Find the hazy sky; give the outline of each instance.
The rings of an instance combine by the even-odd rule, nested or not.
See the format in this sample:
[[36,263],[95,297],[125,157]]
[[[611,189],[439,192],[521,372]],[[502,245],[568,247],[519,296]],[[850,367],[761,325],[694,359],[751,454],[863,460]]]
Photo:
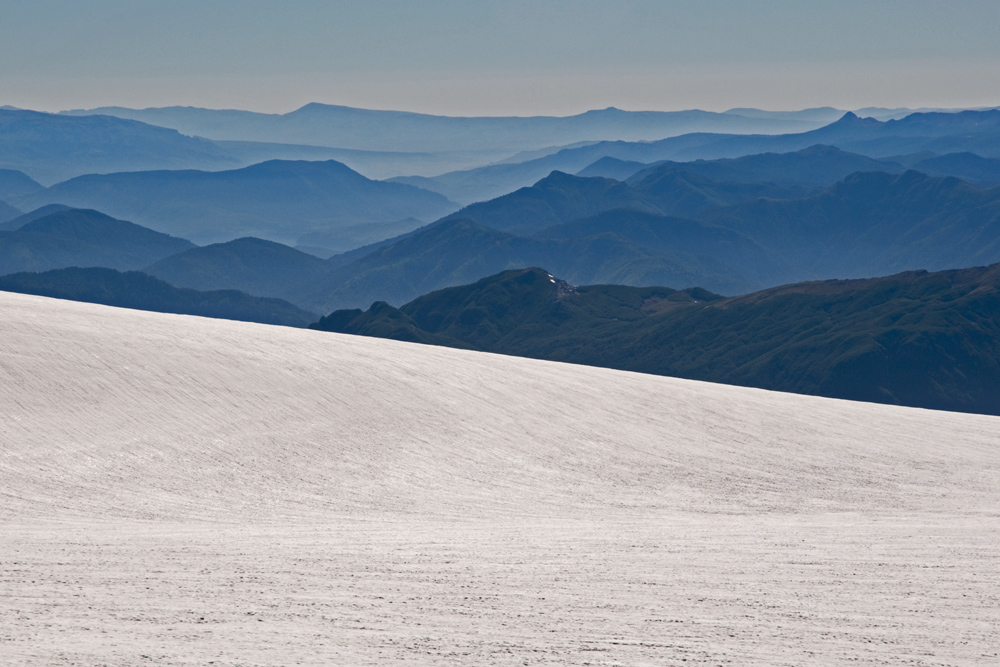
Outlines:
[[383,1],[289,0],[0,0],[0,104],[47,110],[114,105],[141,107],[174,104],[284,112],[310,102],[452,114],[570,114],[593,108],[723,110],[737,105],[786,110],[826,105],[848,108],[868,106],[1000,106],[1000,0],[781,0],[613,1],[431,0]]

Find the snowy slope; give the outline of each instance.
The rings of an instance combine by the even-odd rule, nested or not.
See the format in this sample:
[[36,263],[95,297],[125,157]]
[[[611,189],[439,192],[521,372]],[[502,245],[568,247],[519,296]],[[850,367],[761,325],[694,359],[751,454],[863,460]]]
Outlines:
[[[0,432],[6,448],[0,483],[9,495],[4,517],[74,515],[177,519],[314,518],[366,511],[546,515],[606,508],[638,512],[711,509],[748,512],[763,507],[799,512],[820,509],[946,509],[955,501],[967,508],[994,504],[1000,420],[828,400],[362,338],[115,309],[3,293],[0,333],[4,354],[0,400],[6,416]],[[940,497],[942,484],[960,495]]]
[[681,664],[871,664],[912,660],[917,664],[992,664],[999,641],[1000,419],[831,400],[319,332],[135,311],[0,292],[0,629],[0,663],[23,664],[479,664]]

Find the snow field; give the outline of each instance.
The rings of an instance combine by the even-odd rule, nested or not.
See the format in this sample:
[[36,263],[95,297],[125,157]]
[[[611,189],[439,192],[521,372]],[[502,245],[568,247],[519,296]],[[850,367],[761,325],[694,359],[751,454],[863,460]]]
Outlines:
[[551,664],[691,665],[997,664],[1000,641],[1000,419],[830,400],[515,358],[236,322],[154,314],[0,292],[0,664],[214,665]]

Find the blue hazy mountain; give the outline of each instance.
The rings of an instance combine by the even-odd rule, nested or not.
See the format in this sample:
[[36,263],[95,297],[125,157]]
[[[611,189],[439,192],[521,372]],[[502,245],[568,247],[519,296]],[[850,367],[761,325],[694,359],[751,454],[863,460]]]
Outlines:
[[608,156],[604,156],[574,174],[581,177],[595,177],[610,178],[615,180],[624,181],[639,171],[651,167],[651,164],[636,161],[622,160]]
[[444,152],[364,151],[323,146],[239,141],[213,141],[195,136],[186,136],[172,129],[106,115],[75,116],[19,110],[0,110],[0,200],[29,195],[28,183],[10,184],[10,176],[4,168],[21,171],[48,184],[91,173],[172,169],[197,169],[211,171],[238,168],[274,159],[323,161],[333,159],[347,163],[372,178],[386,178],[405,174],[434,173],[478,166],[506,156],[508,151],[462,153]]
[[622,208],[660,213],[659,209],[641,193],[618,181],[602,178],[581,178],[557,171],[553,172],[532,185],[491,200],[473,204],[458,211],[448,217],[471,219],[495,229],[515,233],[531,232],[556,224],[597,214],[606,210]]
[[0,230],[5,222],[18,218],[22,215],[21,211],[9,205],[2,201],[0,201]]
[[[774,265],[766,251],[739,234],[689,221],[669,219],[643,222],[652,233],[601,231],[583,234],[570,231],[537,236],[515,236],[467,219],[450,219],[436,223],[345,264],[336,266],[327,280],[316,282],[312,290],[294,303],[319,313],[341,308],[363,307],[379,299],[398,305],[441,287],[463,284],[507,268],[549,264],[576,283],[597,282],[639,284],[713,285],[732,293],[750,291],[753,285],[763,285],[753,268]],[[698,252],[699,248],[712,244],[712,240],[736,246],[729,255],[747,259],[739,264],[727,262],[727,258]],[[668,242],[687,237],[689,245]]]
[[916,269],[939,270],[950,268],[992,264],[1000,261],[1000,187],[984,190],[953,177],[931,177],[912,170],[902,174],[856,173],[816,195],[796,200],[757,200],[706,212],[700,220],[737,231],[779,255],[795,268],[797,280],[837,277],[845,278],[866,277]]
[[[359,238],[359,225],[408,221],[411,228],[436,219],[458,208],[442,196],[407,185],[370,180],[336,161],[271,161],[240,169],[212,172],[190,170],[134,172],[81,176],[56,185],[19,202],[21,209],[51,203],[61,203],[76,207],[97,209],[165,233],[188,238],[199,244],[225,241],[244,236],[261,237],[296,245],[300,236],[322,233],[328,246],[337,251],[337,232],[344,230],[346,240],[341,250],[385,238]],[[376,225],[371,230],[376,235],[384,231]],[[392,229],[388,235],[402,231]]]
[[[537,188],[469,207],[459,214],[379,247],[337,269],[345,279],[330,292],[324,284],[304,302],[310,310],[328,311],[324,306],[360,307],[379,299],[397,305],[433,289],[470,282],[504,269],[544,265],[575,284],[616,283],[636,286],[659,284],[679,288],[698,286],[723,294],[739,294],[791,282],[835,278],[862,278],[924,268],[931,270],[1000,263],[1000,188],[982,189],[954,178],[934,178],[912,171],[901,174],[858,172],[820,192],[796,199],[763,198],[703,210],[695,221],[655,213],[646,208],[612,208],[592,216],[535,229],[558,219],[561,209],[567,218],[593,204],[575,201],[572,195],[597,190],[596,202],[628,201],[631,196],[647,207],[656,203],[647,193],[628,193],[630,186],[603,179],[582,179],[562,174]],[[490,224],[506,227],[518,234],[496,230]],[[718,183],[716,189],[724,192],[728,184]]]
[[177,286],[202,290],[233,289],[258,296],[275,297],[297,301],[329,273],[331,264],[319,258],[282,244],[251,237],[246,237],[223,243],[191,248],[160,260],[144,268],[144,272]]
[[453,218],[469,218],[492,228],[517,234],[532,234],[544,228],[616,209],[625,209],[656,214],[689,217],[709,209],[764,197],[775,198],[801,197],[811,192],[805,189],[761,183],[722,182],[690,172],[675,172],[668,169],[654,169],[634,183],[626,184],[612,179],[574,176],[556,171],[532,185],[495,199],[470,205],[449,216]]
[[[16,170],[6,169],[0,169],[0,200],[5,201],[11,201],[25,197],[44,189],[44,186],[38,183],[22,172]],[[0,146],[4,145],[0,142]]]
[[78,117],[19,110],[0,110],[0,168],[22,171],[37,181],[48,184],[86,173],[101,173],[149,169],[222,168],[238,163],[213,143],[204,139],[184,135],[174,130],[110,116],[92,116]]
[[935,176],[955,176],[963,180],[976,184],[987,186],[1000,185],[1000,158],[986,158],[970,152],[961,152],[942,155],[936,155],[913,161],[909,166],[913,169]]
[[684,162],[742,157],[755,154],[796,152],[817,145],[825,145],[872,158],[911,154],[927,150],[936,153],[971,152],[984,157],[1000,157],[1000,110],[913,114],[902,119],[885,122],[848,113],[834,123],[806,132],[778,135],[745,135],[710,133],[692,133],[651,142],[604,141],[566,149],[526,162],[490,165],[470,170],[451,172],[432,177],[401,177],[392,180],[439,192],[460,204],[490,199],[535,182],[554,170],[576,174],[603,157],[612,157],[623,161],[653,163],[667,160]]
[[826,187],[855,172],[876,172],[899,173],[905,170],[902,165],[890,161],[873,159],[865,156],[847,152],[832,146],[816,145],[798,151],[787,153],[763,153],[737,158],[683,162],[663,161],[633,172],[626,180],[629,184],[637,186],[648,179],[661,177],[669,173],[692,173],[718,181],[734,183],[769,183],[782,186],[811,188]]
[[507,150],[414,152],[398,151],[370,151],[310,145],[241,141],[216,140],[215,145],[238,162],[240,166],[247,166],[271,160],[299,160],[318,161],[335,160],[343,163],[369,178],[380,180],[399,176],[417,174],[436,174],[451,170],[472,168],[486,164],[508,155]]
[[313,103],[286,114],[265,114],[243,111],[173,107],[136,110],[114,107],[63,112],[72,115],[103,114],[132,119],[211,139],[317,145],[359,150],[425,152],[499,150],[511,153],[554,145],[596,140],[649,140],[693,132],[771,133],[792,132],[815,128],[829,121],[824,119],[795,117],[748,117],[735,113],[716,113],[697,110],[670,112],[628,111],[612,108],[590,111],[570,117],[449,117],[397,111],[371,110]]
[[189,241],[159,233],[124,220],[118,220],[93,210],[68,209],[52,212],[27,222],[14,231],[0,231],[0,275],[24,271],[45,271],[51,269],[70,267],[104,267],[125,270],[140,268],[160,259],[193,247]]
[[106,268],[83,268],[73,267],[42,272],[24,272],[0,277],[0,290],[149,311],[190,315],[298,327],[304,327],[316,319],[315,315],[279,299],[255,297],[233,290],[225,290],[204,292],[175,287],[144,273],[134,271],[122,272]]
[[19,229],[30,222],[57,212],[71,210],[71,207],[59,204],[50,204],[38,208],[27,213],[20,214],[4,222],[0,223],[0,231],[13,231]]
[[694,219],[661,213],[673,194],[698,193],[702,205],[712,204],[705,197],[743,196],[766,184],[732,184],[670,172],[644,189],[608,179],[590,179],[555,173],[532,188],[466,209],[463,217],[454,216],[396,238],[325,260],[273,242],[245,239],[163,255],[144,270],[176,284],[201,290],[240,289],[256,296],[278,296],[315,313],[364,306],[381,299],[399,305],[432,290],[470,282],[505,269],[542,265],[577,284],[612,283],[636,286],[659,284],[679,288],[699,286],[721,294],[739,294],[800,280],[871,276],[925,267],[933,269],[1000,262],[1000,189],[981,189],[954,178],[935,178],[914,172],[896,174],[859,172],[818,193],[795,199],[754,198],[734,205],[710,206]]

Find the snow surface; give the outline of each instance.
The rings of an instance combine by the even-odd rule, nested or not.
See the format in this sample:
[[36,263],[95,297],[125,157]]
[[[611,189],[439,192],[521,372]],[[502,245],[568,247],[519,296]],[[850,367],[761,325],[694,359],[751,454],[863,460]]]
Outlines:
[[84,665],[424,665],[588,664],[602,665],[999,664],[1000,651],[1000,419],[816,398],[449,349],[252,324],[142,312],[0,292],[0,664]]

